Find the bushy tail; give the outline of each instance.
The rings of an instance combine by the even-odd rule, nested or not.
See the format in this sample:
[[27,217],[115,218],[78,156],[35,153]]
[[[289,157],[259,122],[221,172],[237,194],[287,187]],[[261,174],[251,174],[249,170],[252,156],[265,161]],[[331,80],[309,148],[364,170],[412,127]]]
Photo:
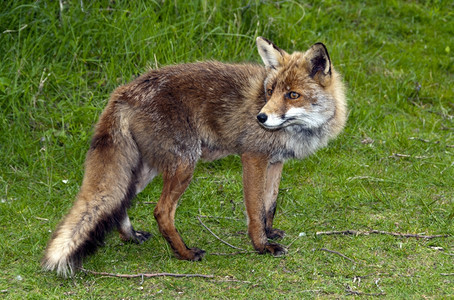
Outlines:
[[98,245],[102,243],[106,233],[114,227],[118,227],[127,215],[126,210],[130,204],[130,200],[135,196],[134,175],[140,159],[138,149],[131,135],[126,129],[125,120],[112,119],[114,114],[109,114],[107,108],[99,122],[85,162],[85,174],[81,189],[73,206],[58,226],[47,246],[44,257],[41,263],[44,269],[54,271],[65,277],[72,274],[81,266],[82,258],[95,251]]

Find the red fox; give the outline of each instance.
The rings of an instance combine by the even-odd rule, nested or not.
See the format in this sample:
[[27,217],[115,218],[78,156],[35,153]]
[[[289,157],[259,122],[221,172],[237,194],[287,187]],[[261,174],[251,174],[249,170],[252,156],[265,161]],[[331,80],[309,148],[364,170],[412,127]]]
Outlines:
[[243,166],[244,201],[247,213],[248,233],[254,248],[258,253],[268,252],[275,256],[284,255],[287,251],[283,245],[270,241],[284,236],[284,231],[272,227],[283,162],[289,159],[301,159],[313,153],[339,134],[346,123],[346,103],[343,84],[339,75],[334,69],[326,48],[322,43],[317,43],[304,52],[287,53],[265,38],[257,37],[257,48],[266,67],[255,64],[227,64],[211,61],[168,66],[148,72],[114,91],[97,124],[85,162],[85,173],[80,191],[73,206],[58,226],[48,244],[42,262],[43,268],[65,276],[71,275],[81,266],[83,258],[94,251],[103,240],[107,231],[117,228],[123,240],[141,243],[151,237],[149,233],[133,229],[127,211],[133,197],[143,190],[156,175],[163,174],[163,190],[154,212],[160,232],[169,243],[177,258],[194,261],[201,260],[206,251],[187,247],[174,225],[174,218],[178,200],[190,183],[198,159],[211,161],[232,154],[240,154]]

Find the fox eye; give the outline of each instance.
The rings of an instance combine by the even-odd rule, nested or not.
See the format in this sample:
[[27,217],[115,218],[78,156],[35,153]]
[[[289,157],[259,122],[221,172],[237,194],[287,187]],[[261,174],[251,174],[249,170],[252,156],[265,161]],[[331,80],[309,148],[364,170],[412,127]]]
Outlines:
[[267,89],[267,95],[270,96],[272,95],[273,91],[273,89]]
[[300,94],[296,92],[292,91],[293,92],[289,92],[287,95],[289,99],[296,99],[300,97]]

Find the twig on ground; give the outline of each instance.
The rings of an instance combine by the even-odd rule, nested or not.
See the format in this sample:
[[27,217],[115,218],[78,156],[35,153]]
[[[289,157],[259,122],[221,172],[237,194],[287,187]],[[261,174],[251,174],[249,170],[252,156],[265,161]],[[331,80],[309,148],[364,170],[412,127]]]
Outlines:
[[385,293],[381,287],[378,285],[380,284],[378,284],[381,279],[379,278],[375,280],[375,284],[380,291],[381,293],[385,294]]
[[226,245],[232,248],[243,251],[247,251],[247,250],[237,247],[236,246],[232,245],[225,241],[220,238],[211,230],[202,222],[200,216],[197,216],[197,218],[203,227],[209,231],[214,237]]
[[416,140],[421,141],[427,143],[428,143],[431,141],[426,139],[415,137],[410,137],[407,139],[412,140]]
[[417,140],[422,142],[427,143],[439,144],[440,142],[439,140],[433,141],[432,141],[425,139],[417,137],[410,137],[409,140]]
[[406,154],[394,153],[388,158],[409,158],[422,159],[426,159],[430,157],[427,156],[414,156]]
[[376,230],[364,231],[348,230],[344,230],[346,231],[335,231],[317,232],[316,234],[317,236],[322,235],[367,235],[376,234],[389,235],[397,237],[408,238],[416,238],[425,239],[442,238],[449,237],[449,235],[429,235],[411,234],[407,234],[396,232],[389,232]]
[[390,157],[389,155],[390,158],[393,157],[408,158],[412,156],[410,155],[397,153],[393,153]]
[[441,276],[454,276],[454,273],[440,273]]
[[252,284],[252,282],[250,281],[244,281],[236,279],[231,276],[227,276],[219,280],[210,280],[210,282],[235,282],[248,284]]
[[122,274],[114,273],[102,272],[98,272],[82,268],[80,268],[81,271],[95,275],[99,275],[112,277],[125,278],[142,278],[163,277],[187,277],[187,278],[191,277],[212,278],[214,278],[214,275],[194,274],[187,274],[165,273],[151,273],[129,274]]
[[355,177],[351,177],[347,178],[348,181],[359,180],[357,179],[361,180],[365,179],[366,180],[376,181],[380,182],[384,182],[385,180],[381,178],[377,178],[369,176],[353,176]]
[[229,253],[221,253],[217,252],[213,253],[208,253],[209,255],[222,256],[232,256],[240,254],[247,254],[258,253],[254,251],[250,251],[244,250],[245,251],[241,251]]
[[318,250],[327,252],[331,253],[336,254],[352,262],[354,262],[356,261],[352,259],[341,253],[337,251],[331,250],[325,248],[321,248],[319,249],[312,249],[314,250]]
[[318,293],[323,293],[327,294],[327,292],[323,290],[319,289],[318,290],[316,289],[312,290],[302,290],[298,292],[303,293],[315,293],[320,294]]
[[368,278],[373,276],[388,277],[405,277],[410,278],[414,277],[419,278],[422,276],[420,275],[413,275],[415,274],[410,275],[404,274],[400,274],[392,272],[390,273],[379,272],[375,273],[372,273],[363,275],[359,275],[347,276],[347,278],[351,278],[355,279],[353,281],[354,283],[356,278],[360,280],[364,278]]
[[28,27],[28,24],[26,24],[22,26],[17,30],[11,30],[8,29],[2,32],[5,34],[6,33],[12,33],[19,32]]

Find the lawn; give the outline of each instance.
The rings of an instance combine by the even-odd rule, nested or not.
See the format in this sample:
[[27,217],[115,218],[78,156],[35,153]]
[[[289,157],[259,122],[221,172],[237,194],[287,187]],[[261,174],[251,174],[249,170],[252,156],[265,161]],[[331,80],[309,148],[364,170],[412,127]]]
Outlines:
[[[441,299],[454,297],[454,7],[453,1],[178,1],[62,1],[3,1],[0,11],[0,298],[9,298],[164,298],[342,298],[348,296],[382,296],[392,299],[424,298]],[[289,254],[279,258],[253,253],[246,229],[239,157],[233,156],[211,163],[199,162],[193,181],[181,200],[176,217],[176,225],[186,242],[208,251],[202,262],[178,261],[158,230],[152,212],[162,187],[161,178],[155,179],[134,201],[129,213],[134,227],[153,232],[153,238],[141,245],[122,243],[116,232],[109,234],[103,247],[83,261],[86,272],[79,272],[73,279],[63,279],[52,273],[42,271],[39,262],[51,233],[72,204],[82,180],[84,159],[96,121],[112,91],[148,69],[176,63],[206,60],[261,62],[255,46],[256,36],[265,36],[289,52],[302,51],[319,41],[326,45],[334,65],[346,82],[349,107],[349,119],[344,132],[326,148],[302,161],[288,161],[284,167],[275,224],[287,233],[281,243],[289,247]],[[168,276],[124,278],[110,274],[153,274],[157,273],[194,274],[209,276],[179,278]],[[243,254],[219,240],[248,251]],[[89,271],[110,273],[99,275]]]

